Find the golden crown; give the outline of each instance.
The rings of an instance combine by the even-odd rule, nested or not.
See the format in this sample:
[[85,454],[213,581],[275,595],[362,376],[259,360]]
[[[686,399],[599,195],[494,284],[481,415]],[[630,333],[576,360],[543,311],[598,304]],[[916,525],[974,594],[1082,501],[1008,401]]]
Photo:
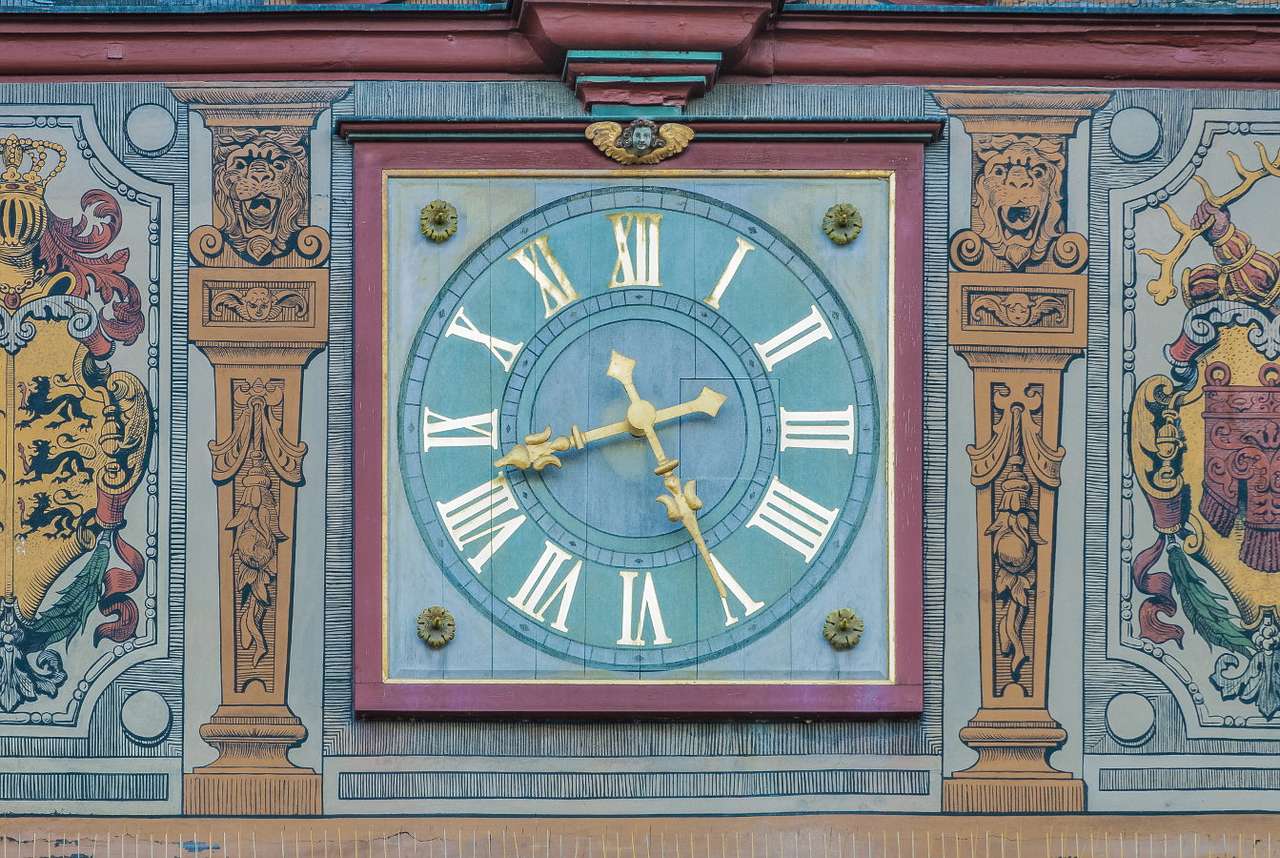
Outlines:
[[[4,165],[0,175],[0,191],[26,193],[42,197],[45,187],[64,167],[66,160],[65,149],[59,144],[49,141],[20,138],[14,133],[0,140],[0,159]],[[51,169],[46,170],[52,154],[56,158]]]

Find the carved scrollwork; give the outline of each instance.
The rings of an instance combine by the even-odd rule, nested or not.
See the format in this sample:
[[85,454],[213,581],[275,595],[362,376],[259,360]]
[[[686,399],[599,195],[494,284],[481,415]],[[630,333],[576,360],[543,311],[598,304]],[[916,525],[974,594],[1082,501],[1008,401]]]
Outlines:
[[194,261],[200,265],[208,266],[217,264],[226,247],[226,242],[222,232],[212,226],[204,225],[192,230],[189,239],[189,251]]
[[1079,233],[1068,232],[1061,235],[1053,242],[1051,250],[1051,261],[1056,269],[1064,273],[1073,273],[1083,270],[1088,261],[1088,245],[1087,238]]
[[251,455],[262,455],[269,464],[277,477],[295,486],[302,481],[301,465],[307,451],[306,443],[292,443],[283,434],[281,413],[286,392],[284,381],[256,378],[235,380],[232,393],[234,415],[232,432],[226,439],[210,442],[209,447],[213,457],[213,479],[220,483],[235,478]]
[[254,679],[270,681],[255,671],[271,652],[265,629],[269,613],[273,610],[279,545],[288,539],[280,524],[279,496],[283,484],[295,486],[302,480],[301,464],[307,450],[306,444],[290,442],[283,433],[283,406],[287,388],[280,379],[236,379],[232,389],[233,427],[230,436],[209,445],[213,458],[213,475],[216,482],[233,481],[234,506],[225,528],[233,533],[232,565],[237,612],[236,647],[248,660],[245,671],[237,671],[236,684],[241,689]]
[[997,384],[992,404],[998,414],[991,437],[984,445],[966,447],[972,463],[971,482],[979,488],[992,487],[994,507],[992,521],[983,534],[989,538],[993,561],[995,599],[1004,607],[997,625],[997,652],[1008,661],[1010,677],[1016,684],[1029,657],[1024,644],[1024,632],[1036,579],[1037,548],[1046,543],[1038,530],[1040,490],[1055,490],[1060,484],[1060,467],[1066,450],[1045,444],[1036,419],[1041,411],[1043,390],[1037,385],[1024,385],[1019,391]]

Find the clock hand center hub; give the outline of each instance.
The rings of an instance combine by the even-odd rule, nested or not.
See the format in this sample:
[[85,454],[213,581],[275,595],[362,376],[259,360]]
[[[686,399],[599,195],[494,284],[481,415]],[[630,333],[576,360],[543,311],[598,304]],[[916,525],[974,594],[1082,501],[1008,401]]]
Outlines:
[[648,429],[652,429],[656,422],[657,410],[649,400],[637,399],[630,404],[626,416],[632,427],[631,434],[642,437]]

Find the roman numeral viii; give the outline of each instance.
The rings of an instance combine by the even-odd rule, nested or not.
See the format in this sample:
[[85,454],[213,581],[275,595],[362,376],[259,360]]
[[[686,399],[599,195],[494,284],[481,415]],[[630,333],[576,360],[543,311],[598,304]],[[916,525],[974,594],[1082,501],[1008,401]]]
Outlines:
[[760,504],[746,526],[759,528],[804,556],[806,563],[810,563],[827,537],[838,515],[838,511],[824,507],[782,483],[774,475]]
[[551,624],[551,628],[567,633],[566,621],[571,607],[583,562],[577,559],[556,585],[556,581],[567,562],[573,559],[570,554],[549,541],[545,541],[545,549],[517,593],[506,600],[516,608],[537,621],[542,622],[548,609],[559,598],[559,604],[555,620]]
[[608,288],[640,286],[658,288],[662,287],[659,268],[659,232],[662,215],[657,213],[633,212],[622,212],[606,215],[612,223],[617,252],[617,257]]
[[481,574],[484,565],[512,536],[526,520],[526,516],[521,513],[505,477],[498,476],[448,501],[435,503],[443,524],[458,551],[465,551],[469,544],[483,542],[478,551],[466,560],[477,575]]

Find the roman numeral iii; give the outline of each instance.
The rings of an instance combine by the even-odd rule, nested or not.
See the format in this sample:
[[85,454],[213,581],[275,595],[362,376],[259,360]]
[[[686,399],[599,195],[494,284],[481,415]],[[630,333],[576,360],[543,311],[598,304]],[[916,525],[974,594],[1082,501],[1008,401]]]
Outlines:
[[442,414],[434,412],[424,403],[422,410],[423,453],[428,452],[433,448],[484,446],[497,450],[498,446],[495,429],[498,410],[459,418],[449,418]]
[[494,337],[479,330],[466,315],[465,308],[460,307],[445,332],[446,337],[455,336],[477,343],[487,348],[503,367],[505,372],[510,372],[518,353],[524,343],[513,343]]
[[606,215],[612,223],[617,252],[617,257],[608,288],[640,286],[658,288],[662,286],[659,269],[659,232],[662,215],[657,213],[633,212],[622,212]]
[[774,475],[760,504],[746,526],[759,528],[801,554],[807,563],[811,562],[826,539],[838,515],[838,510],[826,508],[782,483]]
[[646,619],[652,631],[654,645],[663,645],[672,643],[666,632],[651,573],[646,570],[637,617],[636,613],[635,584],[639,572],[635,570],[623,570],[619,572],[622,582],[621,634],[616,644],[631,646],[646,646]]
[[[545,318],[549,318],[557,312],[579,297],[564,270],[549,248],[548,235],[542,235],[525,244],[512,253],[508,258],[518,263],[535,280],[543,302],[545,311]],[[543,262],[549,271],[550,275],[543,268]]]
[[520,511],[506,478],[498,476],[448,501],[435,503],[443,524],[458,551],[463,552],[469,544],[484,541],[478,552],[467,559],[467,563],[477,575],[481,574],[484,564],[503,546],[527,519]]
[[791,411],[780,407],[780,452],[792,448],[829,449],[843,450],[851,456],[854,450],[855,427],[854,422],[854,410],[852,404],[844,411]]
[[770,339],[763,343],[752,343],[768,371],[772,371],[777,364],[801,351],[816,342],[823,339],[831,340],[833,335],[817,306],[813,304],[808,315]]
[[550,541],[545,541],[545,549],[517,593],[506,600],[516,608],[537,621],[542,622],[549,607],[559,598],[558,612],[550,627],[562,632],[567,632],[566,622],[572,603],[582,566],[582,560],[576,561],[555,587],[551,589],[565,564],[573,559],[571,555]]

